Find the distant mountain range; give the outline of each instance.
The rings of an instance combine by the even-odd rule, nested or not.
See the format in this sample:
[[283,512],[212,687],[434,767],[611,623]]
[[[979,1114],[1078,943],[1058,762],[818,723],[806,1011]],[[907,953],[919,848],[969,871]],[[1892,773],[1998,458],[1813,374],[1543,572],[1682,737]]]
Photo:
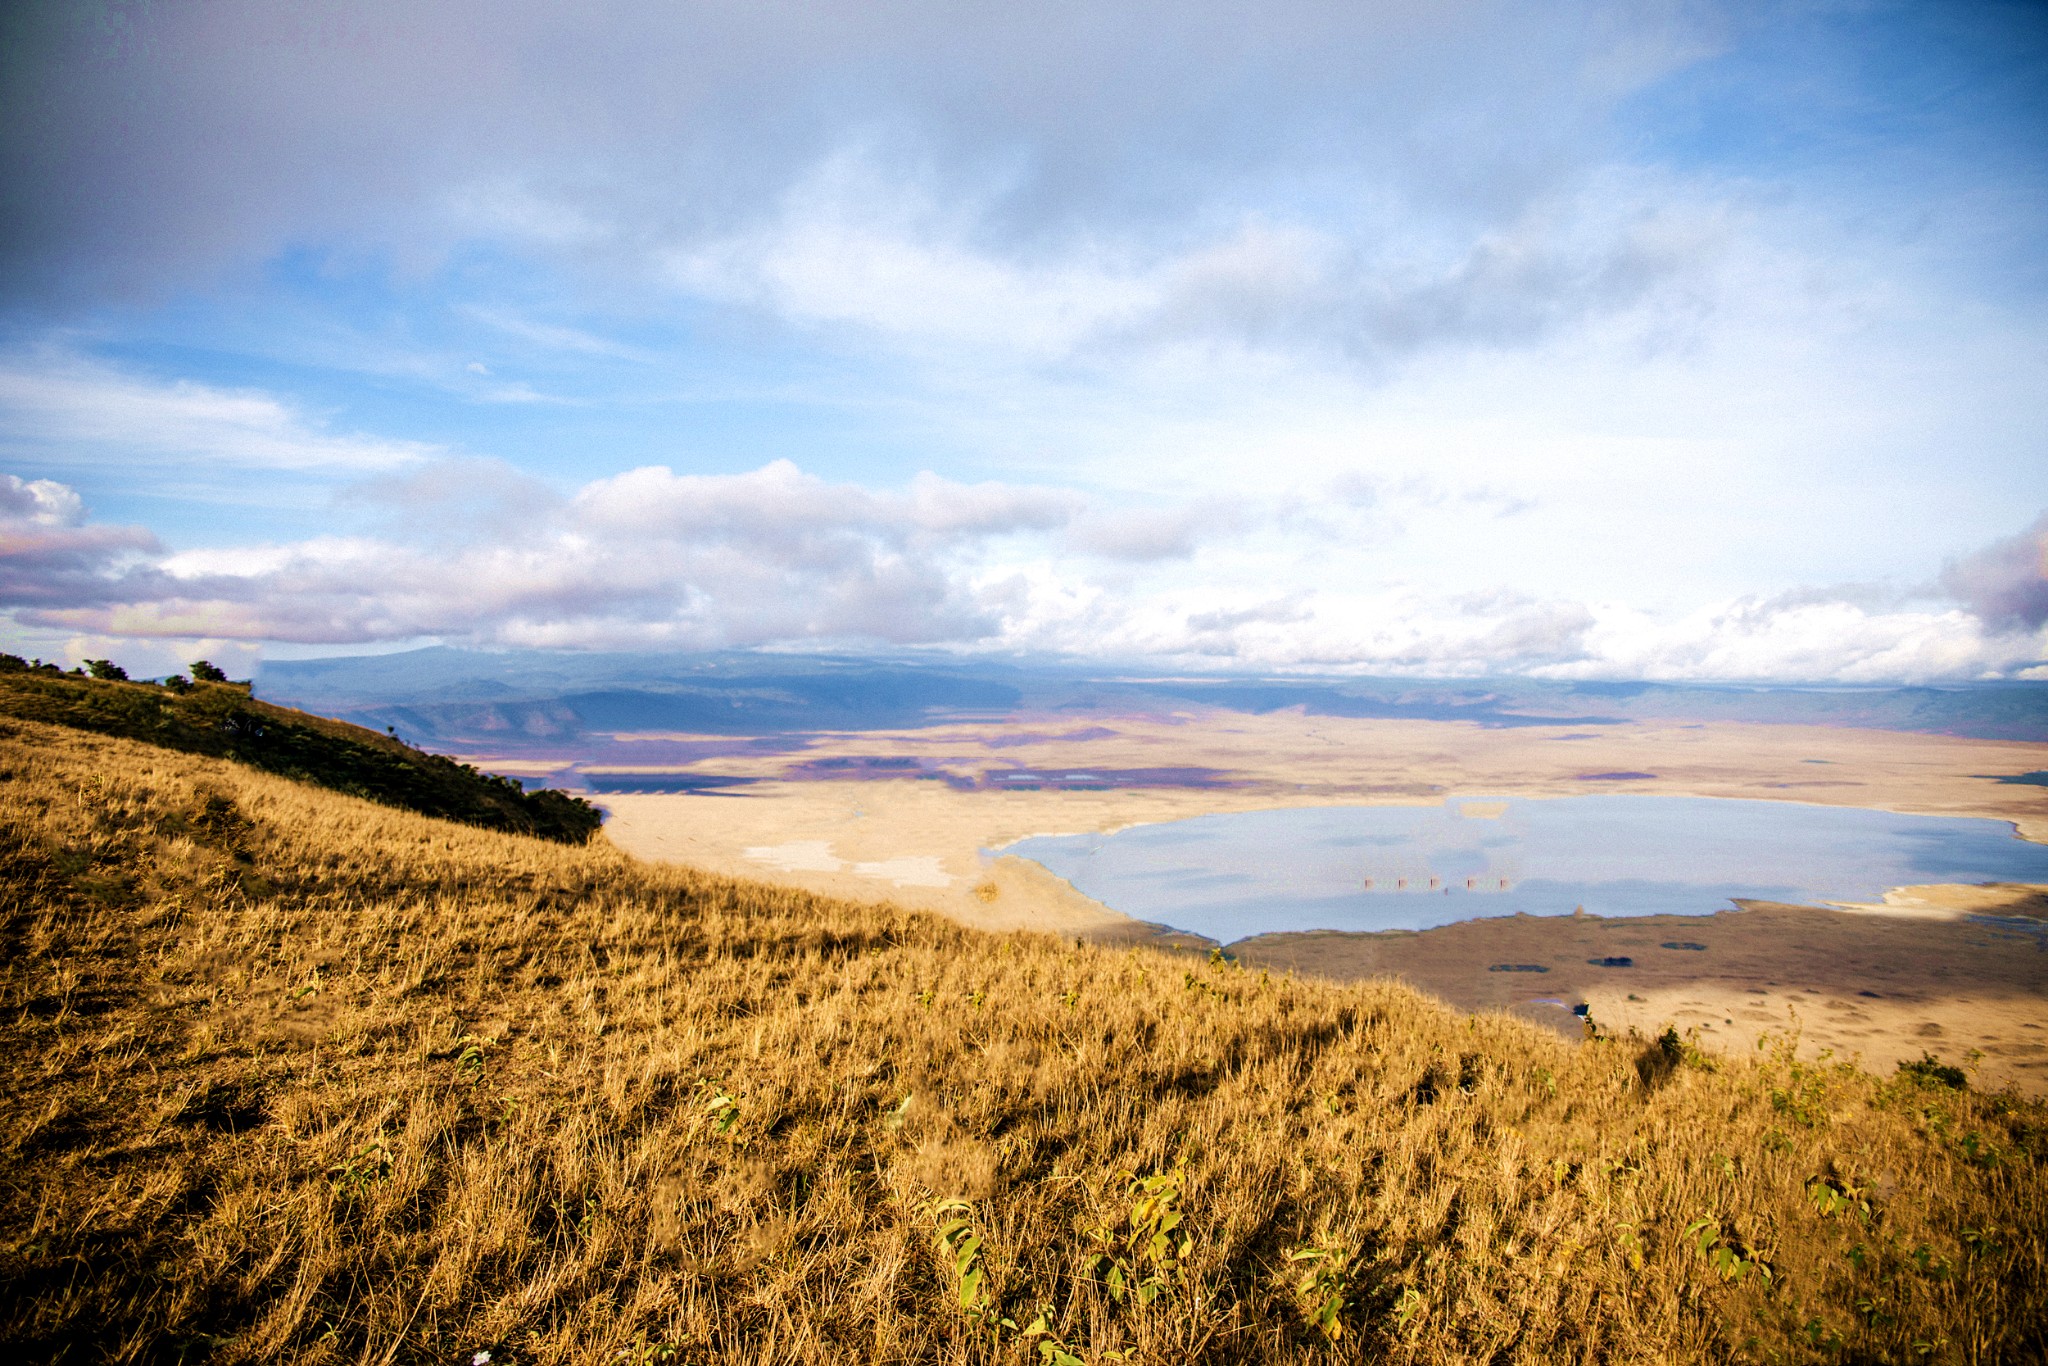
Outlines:
[[2048,740],[2048,683],[2012,682],[1909,687],[1757,686],[1687,683],[1162,676],[1072,664],[728,652],[666,655],[472,651],[433,647],[395,654],[267,663],[257,677],[257,691],[269,700],[396,732],[414,743],[558,751],[581,738],[636,731],[741,736],[905,728],[1033,714],[1152,713],[1196,705],[1257,714],[1298,706],[1313,715],[1467,721],[1483,726],[1602,726],[1635,721],[1805,723],[2030,741]]

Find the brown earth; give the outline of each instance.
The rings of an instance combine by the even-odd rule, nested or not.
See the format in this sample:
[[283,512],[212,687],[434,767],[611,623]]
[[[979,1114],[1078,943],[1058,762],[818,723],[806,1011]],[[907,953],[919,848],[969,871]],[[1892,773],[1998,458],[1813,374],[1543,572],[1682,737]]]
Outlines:
[[1807,1050],[1829,1049],[1883,1073],[1929,1052],[1960,1064],[1974,1051],[1984,1055],[1969,1066],[1979,1084],[2048,1094],[2048,926],[2038,922],[1934,919],[1747,901],[1740,910],[1707,916],[1619,918],[1519,916],[1455,924],[1419,933],[1270,935],[1240,942],[1233,951],[1249,964],[1343,979],[1394,977],[1465,1010],[1503,1010],[1574,1033],[1583,1027],[1570,1008],[1584,1002],[1599,1027],[1651,1034],[1673,1025],[1717,1052],[1750,1052],[1764,1034],[1798,1035]]

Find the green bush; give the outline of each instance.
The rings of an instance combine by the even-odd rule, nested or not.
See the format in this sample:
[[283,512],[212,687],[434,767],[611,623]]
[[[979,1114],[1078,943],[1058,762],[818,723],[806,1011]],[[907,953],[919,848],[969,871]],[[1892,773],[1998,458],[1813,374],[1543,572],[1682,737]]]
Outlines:
[[374,731],[264,703],[251,697],[246,684],[220,682],[221,671],[200,660],[193,665],[196,684],[175,677],[162,688],[111,679],[0,669],[0,713],[143,741],[183,751],[236,760],[267,771],[397,807],[463,823],[569,843],[585,843],[602,823],[602,813],[583,799],[548,789],[527,794],[515,780],[484,773],[448,757],[425,753]]

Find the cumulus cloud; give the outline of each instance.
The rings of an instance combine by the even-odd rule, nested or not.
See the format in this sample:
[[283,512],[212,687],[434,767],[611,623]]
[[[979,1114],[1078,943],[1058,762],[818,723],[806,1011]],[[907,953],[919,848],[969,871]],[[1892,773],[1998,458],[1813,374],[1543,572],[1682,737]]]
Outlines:
[[1665,680],[1700,679],[1783,682],[1827,680],[1857,683],[1914,682],[2018,675],[2048,652],[2048,640],[1993,633],[1975,615],[1961,611],[1872,610],[1843,600],[1784,603],[1739,599],[1666,620],[1614,606],[1606,609],[1589,635],[1590,659],[1574,667],[1539,671],[1567,677],[1635,677]]
[[1185,615],[1186,635],[1177,653],[1233,662],[1269,651],[1290,633],[1290,628],[1313,619],[1309,593],[1299,593],[1239,607],[1190,612]]
[[[781,461],[730,477],[681,475],[665,467],[646,467],[594,482],[560,498],[503,471],[461,462],[370,486],[364,498],[403,507],[411,522],[440,522],[444,536],[331,536],[166,555],[118,580],[104,574],[112,551],[158,549],[130,528],[65,528],[61,545],[20,535],[19,569],[0,598],[28,625],[121,634],[331,643],[433,636],[473,642],[539,646],[662,645],[689,648],[799,641],[907,644],[986,639],[997,625],[963,582],[960,567],[1001,537],[1053,529],[1072,514],[1072,494],[997,484],[962,484],[924,474],[893,493],[830,484]],[[31,512],[61,499],[17,481],[0,494]],[[87,570],[100,573],[88,594],[77,587]],[[494,497],[473,498],[495,474]],[[101,558],[74,564],[90,549]]]
[[1663,615],[1616,603],[1543,598],[1511,590],[1487,594],[1448,594],[1408,584],[1361,590],[1341,582],[1276,598],[1213,602],[1215,594],[1173,590],[1123,595],[1042,564],[991,583],[983,598],[1004,619],[1000,640],[1011,648],[1142,659],[1188,668],[1429,677],[1529,676],[1582,679],[1633,678],[1782,682],[1826,680],[1867,683],[2022,676],[2048,652],[2048,632],[2030,638],[1997,635],[1967,612],[1881,609],[1841,601],[1738,599]]
[[[293,541],[167,553],[146,530],[91,523],[73,490],[47,480],[0,479],[0,605],[22,630],[163,641],[335,644],[420,640],[557,648],[707,648],[731,646],[883,644],[1139,658],[1188,667],[1429,675],[1884,681],[2021,675],[2048,654],[2048,632],[1958,609],[1917,611],[1903,594],[1817,591],[1739,598],[1673,614],[1512,590],[1455,593],[1416,584],[1360,584],[1342,573],[1281,593],[1247,591],[1256,573],[1177,583],[1175,559],[1110,561],[1073,543],[1106,517],[1067,491],[919,477],[892,491],[829,482],[780,460],[741,475],[686,475],[655,465],[594,481],[569,494],[522,487],[512,475],[465,515],[480,471],[461,464],[375,485],[373,497],[410,504],[410,516],[443,522],[445,535],[334,534]],[[1273,555],[1257,528],[1270,509],[1214,532],[1230,555]],[[2003,544],[1965,563],[2002,565]]]
[[1188,558],[1200,548],[1236,534],[1274,515],[1253,497],[1233,502],[1208,498],[1180,504],[1156,502],[1152,505],[1095,511],[1075,521],[1065,541],[1075,551],[1113,561],[1146,562]]
[[155,537],[143,528],[86,524],[83,504],[75,490],[50,480],[26,481],[10,474],[0,475],[0,606],[55,610],[105,606],[136,595],[148,596],[153,572],[137,562],[161,549]]
[[729,476],[680,475],[663,466],[644,467],[591,483],[578,492],[574,501],[578,523],[595,531],[671,539],[712,540],[749,545],[791,556],[830,552],[826,547],[848,533],[895,546],[938,545],[962,539],[1050,529],[1068,520],[1079,505],[1079,496],[1065,491],[990,483],[966,485],[923,472],[901,493],[876,493],[855,485],[831,484],[805,473],[789,460],[777,460],[751,473]]
[[2044,512],[2025,530],[1948,563],[1941,577],[1939,587],[1995,630],[2006,632],[2035,631],[2048,622],[2048,512]]
[[1525,601],[1510,595],[1497,595],[1490,601],[1464,604],[1467,614],[1486,622],[1488,629],[1468,646],[1472,659],[1511,661],[1517,672],[1533,672],[1562,665],[1584,664],[1592,657],[1587,640],[1598,619],[1585,604]]
[[[1949,19],[1704,3],[1466,0],[1052,0],[1033,7],[824,0],[802,7],[591,0],[569,24],[553,0],[95,6],[29,0],[0,17],[0,316],[15,349],[0,351],[0,455],[11,468],[182,499],[161,525],[207,541],[172,555],[141,529],[92,523],[75,492],[49,480],[0,484],[1,600],[34,630],[329,643],[423,639],[580,646],[870,641],[1125,655],[1219,667],[1736,677],[1950,677],[2024,669],[2043,655],[2042,524],[1949,562],[2012,507],[2040,507],[2039,137],[2023,113],[2039,45],[2012,57],[2022,16],[1953,21],[1976,35],[1945,55],[1918,41]],[[683,467],[732,435],[730,446],[891,473],[821,478],[786,460],[716,476]],[[354,428],[468,433],[526,467]],[[354,392],[347,415],[275,392],[326,366],[308,393]],[[814,444],[838,417],[854,437],[827,456]],[[899,473],[960,458],[974,478]]]
[[0,440],[16,452],[46,461],[54,451],[72,463],[156,464],[292,471],[369,471],[393,469],[438,454],[429,444],[329,432],[320,420],[265,392],[227,389],[182,380],[159,381],[65,352],[45,352],[0,357]]
[[1437,347],[1505,347],[1535,341],[1560,328],[1636,308],[1662,296],[1662,312],[1703,307],[1706,284],[1729,238],[1725,207],[1710,203],[1690,204],[1678,187],[1656,176],[1610,173],[1556,188],[1509,220],[1428,242],[1388,224],[1381,234],[1344,238],[1326,231],[1254,225],[1168,264],[1149,307],[1126,323],[1129,336],[1143,340],[1221,338],[1287,351],[1318,347],[1372,362]]
[[25,481],[11,474],[0,476],[0,521],[49,527],[75,526],[83,519],[84,505],[76,491],[58,482],[45,479]]

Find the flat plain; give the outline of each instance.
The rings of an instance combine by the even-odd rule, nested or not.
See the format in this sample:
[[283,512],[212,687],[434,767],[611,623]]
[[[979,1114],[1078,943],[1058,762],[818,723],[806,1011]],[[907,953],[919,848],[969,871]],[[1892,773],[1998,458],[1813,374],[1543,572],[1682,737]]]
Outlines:
[[[1612,791],[1787,801],[2010,821],[2023,837],[2048,842],[2048,788],[1998,779],[2048,768],[2048,745],[1828,726],[1724,722],[1487,727],[1467,722],[1353,719],[1286,710],[1257,715],[1193,706],[1166,714],[1057,714],[910,729],[823,733],[749,752],[730,737],[648,734],[611,737],[610,756],[646,751],[643,764],[612,759],[588,775],[595,786],[715,783],[696,792],[606,794],[609,839],[632,854],[841,897],[896,902],[981,928],[1037,930],[1109,943],[1167,937],[1093,901],[1034,863],[993,852],[1032,834],[1098,832],[1204,814],[1309,805],[1439,803],[1448,796],[1559,796]],[[2048,971],[2042,887],[1897,888],[1880,904],[1854,908],[1702,905],[1698,916],[1621,919],[1530,917],[1468,922],[1419,933],[1264,936],[1232,947],[1248,960],[1341,980],[1392,976],[1462,1009],[1502,1010],[1573,1033],[1580,1002],[1599,1023],[1654,1032],[1667,1023],[1694,1031],[1708,1049],[1745,1050],[1766,1033],[1797,1029],[1809,1054],[1826,1048],[1883,1070],[1930,1052],[1975,1066],[1980,1083],[2048,1092]],[[545,774],[568,763],[528,753],[466,756],[497,771]],[[1546,967],[1544,974],[1489,972],[1504,961]],[[1593,968],[1589,958],[1631,957],[1628,970]],[[1699,951],[1660,951],[1664,941],[1703,944]],[[724,751],[678,762],[698,748]]]

